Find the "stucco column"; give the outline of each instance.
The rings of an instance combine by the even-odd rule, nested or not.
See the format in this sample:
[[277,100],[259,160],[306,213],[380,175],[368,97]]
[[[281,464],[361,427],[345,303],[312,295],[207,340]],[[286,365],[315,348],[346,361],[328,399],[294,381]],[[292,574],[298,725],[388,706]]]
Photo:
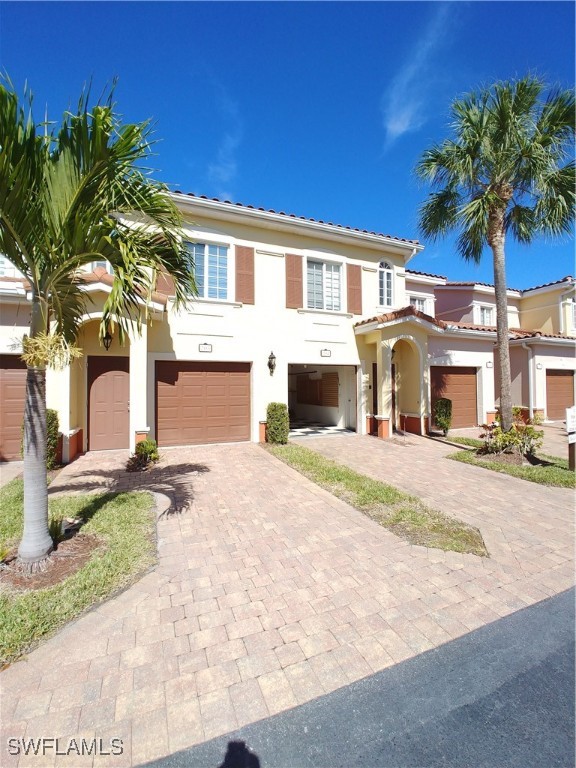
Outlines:
[[148,384],[147,369],[147,323],[143,321],[140,334],[134,328],[130,334],[129,364],[130,368],[129,390],[130,404],[130,451],[134,452],[136,442],[148,436],[149,430],[147,419]]
[[66,366],[63,370],[58,370],[48,367],[46,371],[46,403],[47,407],[58,411],[59,430],[63,435],[67,436],[70,430],[70,387],[71,373],[70,366]]

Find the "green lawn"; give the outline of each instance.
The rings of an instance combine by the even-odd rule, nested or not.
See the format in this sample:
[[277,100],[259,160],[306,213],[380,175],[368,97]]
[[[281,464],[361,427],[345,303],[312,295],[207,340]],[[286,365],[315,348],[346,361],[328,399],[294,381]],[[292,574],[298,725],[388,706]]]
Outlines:
[[289,444],[285,445],[266,445],[267,449],[275,456],[339,498],[355,507],[395,534],[411,543],[440,549],[486,556],[487,552],[480,532],[475,528],[427,507],[418,499],[400,491],[395,488],[354,471],[302,446]]
[[497,463],[484,456],[479,456],[473,451],[459,451],[447,456],[447,458],[485,468],[497,472],[506,474],[539,484],[572,488],[576,487],[576,473],[569,470],[567,460],[547,455],[541,455],[537,456],[547,464],[522,466]]
[[476,448],[480,448],[484,446],[484,441],[477,438],[465,437],[458,436],[454,437],[448,436],[447,440],[452,443],[454,443]]
[[[50,500],[50,518],[76,517],[86,521],[78,536],[89,534],[96,536],[101,543],[82,568],[62,582],[49,588],[33,591],[18,592],[3,588],[0,594],[0,665],[15,659],[41,638],[51,634],[89,607],[105,599],[115,592],[133,582],[147,568],[155,562],[155,512],[150,495],[146,493],[133,492],[127,493],[96,495],[73,495]],[[22,522],[23,485],[21,480],[14,480],[0,490],[0,549],[14,545],[21,536]]]

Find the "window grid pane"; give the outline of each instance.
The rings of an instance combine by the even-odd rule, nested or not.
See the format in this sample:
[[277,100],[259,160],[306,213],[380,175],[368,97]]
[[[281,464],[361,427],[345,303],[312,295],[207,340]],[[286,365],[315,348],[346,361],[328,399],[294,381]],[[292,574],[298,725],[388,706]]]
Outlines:
[[387,265],[383,266],[381,264],[379,271],[379,305],[388,307],[392,306],[392,271]]
[[312,261],[308,261],[307,266],[307,302],[308,308],[317,309],[323,309],[323,296],[322,263]]

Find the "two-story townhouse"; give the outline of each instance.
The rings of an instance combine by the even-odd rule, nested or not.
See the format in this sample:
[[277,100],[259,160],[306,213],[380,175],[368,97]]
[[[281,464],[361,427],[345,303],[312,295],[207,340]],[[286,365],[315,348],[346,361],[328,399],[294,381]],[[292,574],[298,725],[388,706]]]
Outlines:
[[[560,280],[523,290],[508,289],[508,322],[510,330],[510,352],[513,401],[530,416],[537,415],[548,420],[563,419],[567,408],[575,403],[575,359],[574,338],[576,334],[576,320],[575,279],[569,276]],[[496,312],[494,286],[483,283],[445,281],[436,287],[436,317],[447,322],[469,323],[484,329],[486,334],[491,334],[496,324]],[[493,369],[496,377],[495,388],[499,391],[497,356],[495,356]]]
[[[147,306],[148,322],[122,346],[110,333],[103,346],[97,337],[103,302],[114,281],[106,263],[94,263],[84,276],[84,287],[91,301],[78,336],[85,355],[65,370],[47,372],[47,404],[59,411],[64,461],[85,450],[132,449],[137,441],[148,436],[165,446],[262,439],[267,403],[275,401],[287,402],[293,423],[307,421],[389,437],[395,428],[424,434],[430,427],[433,404],[440,395],[453,399],[454,427],[472,426],[492,419],[495,412],[494,330],[477,309],[491,305],[489,286],[451,285],[444,277],[406,269],[406,265],[424,247],[416,241],[199,196],[173,193],[185,219],[183,233],[200,294],[183,311],[175,312],[170,280],[161,275]],[[29,308],[25,282],[4,262],[0,266],[0,395],[0,459],[19,458],[25,371],[17,348],[28,328]],[[544,380],[552,370],[574,370],[573,340],[513,331],[513,340],[531,360],[532,383],[524,372],[515,379],[517,403],[538,408],[542,397],[537,378],[538,364],[551,350]],[[522,315],[521,292],[510,291],[511,312]],[[568,282],[561,281],[563,307],[571,303]]]
[[[405,305],[405,265],[422,247],[418,242],[266,210],[177,193],[173,194],[186,220],[183,230],[200,293],[184,311],[174,311],[170,281],[162,276],[149,303],[149,321],[122,346],[111,336],[105,349],[97,337],[103,302],[114,281],[104,264],[96,264],[85,276],[85,289],[92,300],[77,340],[85,355],[65,370],[47,372],[47,402],[59,412],[65,459],[71,459],[77,451],[134,447],[136,441],[150,435],[162,446],[260,439],[268,402],[287,401],[293,417],[364,431],[365,421],[362,366],[353,326],[356,318]],[[27,312],[21,327],[3,313],[3,381],[21,376],[10,401],[19,432],[24,392],[22,366],[13,343],[27,331]],[[15,458],[17,440],[3,440],[2,456]],[[26,306],[24,285],[19,285]]]

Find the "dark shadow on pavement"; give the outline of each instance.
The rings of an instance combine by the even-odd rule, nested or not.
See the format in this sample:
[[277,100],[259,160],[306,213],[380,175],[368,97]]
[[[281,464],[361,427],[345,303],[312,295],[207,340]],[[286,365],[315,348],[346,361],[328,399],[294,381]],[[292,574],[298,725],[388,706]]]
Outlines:
[[160,463],[143,472],[127,472],[125,468],[126,461],[119,460],[117,469],[92,469],[74,473],[70,485],[58,484],[48,488],[49,496],[70,493],[100,493],[113,494],[130,491],[144,491],[165,496],[169,502],[167,508],[163,509],[161,515],[167,516],[184,512],[190,509],[194,500],[194,478],[211,470],[207,465],[194,463],[185,463],[164,465]]
[[229,741],[242,741],[258,754],[262,768],[521,768],[572,768],[574,764],[574,594],[573,588],[481,628],[451,642],[298,707],[162,759],[147,764],[148,768],[209,768],[220,764],[221,756]]
[[246,746],[245,742],[241,741],[229,741],[224,761],[218,768],[260,768],[260,762],[258,756],[249,750]]

